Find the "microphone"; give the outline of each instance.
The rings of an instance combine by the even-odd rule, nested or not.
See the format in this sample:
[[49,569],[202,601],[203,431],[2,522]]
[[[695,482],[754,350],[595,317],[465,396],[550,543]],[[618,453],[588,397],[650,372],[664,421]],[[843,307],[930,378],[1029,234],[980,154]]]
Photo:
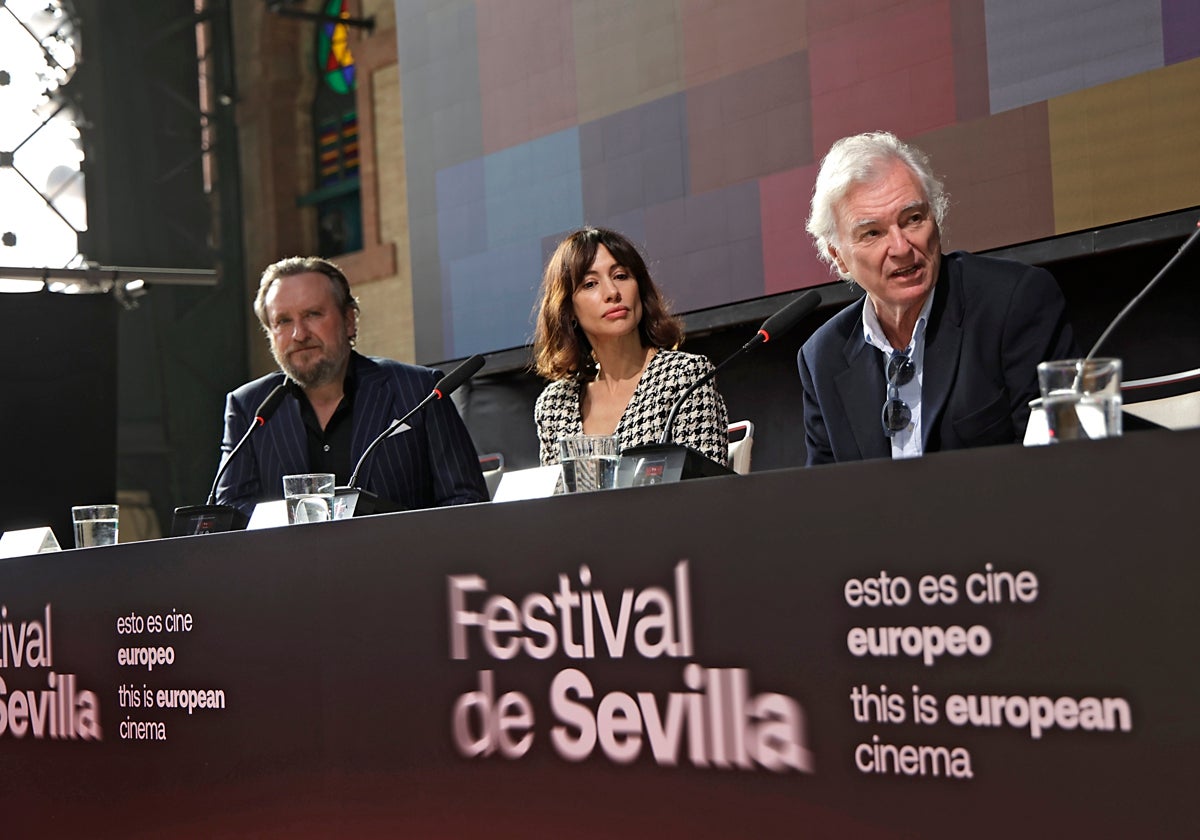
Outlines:
[[245,516],[237,509],[228,505],[215,505],[216,491],[220,481],[237,454],[257,428],[266,424],[288,394],[288,383],[286,379],[274,388],[260,404],[248,429],[222,463],[213,482],[205,505],[182,506],[175,508],[172,523],[171,536],[180,536],[222,532],[245,526]]
[[288,393],[288,384],[286,379],[276,387],[266,397],[255,412],[255,416],[244,435],[225,459],[220,467],[211,487],[206,504],[213,505],[218,484],[234,458],[256,429],[264,425],[267,420],[273,415]]
[[[1200,238],[1200,221],[1197,227],[1168,261],[1127,305],[1121,309],[1100,335],[1086,356],[1074,362],[1075,372],[1067,393],[1074,392],[1079,398],[1083,396],[1085,372],[1089,370],[1089,364],[1113,331],[1195,244]],[[1051,438],[1056,437],[1056,427],[1061,423],[1066,430],[1064,439],[1091,439],[1095,432],[1101,437],[1106,436],[1107,424],[1102,420],[1096,424],[1091,434],[1082,420],[1081,407],[1072,402],[1066,406],[1058,406],[1046,399],[1042,400],[1048,421],[1052,411],[1054,415],[1049,432]],[[1157,425],[1131,415],[1134,422],[1133,427],[1157,427]],[[1121,433],[1118,425],[1116,434]]]
[[1091,360],[1112,332],[1124,319],[1146,296],[1150,291],[1200,239],[1200,222],[1197,222],[1197,228],[1181,246],[1177,252],[1135,297],[1123,308],[1106,328],[1085,357],[1085,361]]
[[482,355],[476,354],[462,363],[438,382],[429,396],[435,397],[439,400],[451,394],[463,384],[474,376],[485,365],[485,359]]
[[815,290],[809,290],[769,317],[762,325],[754,337],[701,378],[694,383],[677,399],[669,414],[659,441],[660,445],[670,444],[673,426],[679,411],[696,389],[713,378],[727,364],[754,347],[780,337],[793,328],[804,318],[813,312],[821,303],[821,294]]
[[758,343],[767,343],[773,335],[779,337],[794,328],[801,320],[809,315],[819,306],[821,298],[819,293],[813,289],[797,298],[767,319],[760,328],[757,334],[738,353],[742,352]]
[[709,381],[730,362],[753,347],[779,338],[817,308],[821,301],[820,292],[808,290],[766,320],[756,334],[743,346],[687,388],[672,406],[658,443],[645,444],[623,449],[618,470],[617,487],[626,487],[668,483],[684,479],[730,475],[733,471],[686,446],[673,443],[671,432],[680,409],[699,387]]
[[437,382],[431,392],[420,402],[403,416],[395,421],[367,447],[357,463],[348,483],[349,488],[356,488],[358,477],[364,465],[378,446],[433,399],[441,400],[449,395],[477,373],[485,365],[485,359],[482,355],[476,354],[463,362],[452,371]]

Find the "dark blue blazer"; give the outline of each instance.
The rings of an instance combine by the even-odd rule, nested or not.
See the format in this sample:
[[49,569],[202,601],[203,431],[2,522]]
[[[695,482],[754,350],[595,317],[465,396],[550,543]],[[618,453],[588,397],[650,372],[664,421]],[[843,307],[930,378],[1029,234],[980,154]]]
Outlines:
[[[926,332],[922,394],[922,426],[925,452],[1009,443],[1023,439],[1029,415],[1028,402],[1040,395],[1036,367],[1042,361],[1079,355],[1059,287],[1048,271],[1015,262],[955,252],[943,255]],[[814,333],[797,354],[803,391],[805,438],[809,464],[891,457],[891,442],[882,431],[881,410],[887,393],[884,355],[864,341],[861,317],[865,299],[843,309]]]
[[[393,435],[376,448],[359,477],[358,485],[408,509],[413,509],[487,501],[488,495],[473,442],[451,399],[434,400],[407,422],[412,429]],[[248,515],[259,501],[282,498],[282,475],[308,472],[307,437],[296,397],[288,396],[267,423],[255,432],[231,464],[217,488],[216,502],[236,506]],[[440,378],[439,371],[351,353],[356,380],[352,420],[352,458],[355,463],[377,435],[425,398]],[[282,372],[275,372],[240,387],[227,395],[222,453],[223,459],[242,438],[263,398],[285,379]]]

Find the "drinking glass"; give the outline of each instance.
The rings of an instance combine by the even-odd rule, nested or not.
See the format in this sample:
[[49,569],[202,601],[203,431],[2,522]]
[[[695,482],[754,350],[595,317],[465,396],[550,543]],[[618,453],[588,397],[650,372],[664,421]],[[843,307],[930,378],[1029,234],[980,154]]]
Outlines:
[[1120,436],[1122,432],[1121,399],[1120,385],[1122,366],[1119,358],[1094,358],[1090,359],[1069,359],[1044,362],[1038,365],[1039,384],[1051,443]]
[[617,435],[585,435],[564,436],[560,441],[560,460],[563,470],[564,488],[567,493],[572,493],[603,489],[610,489],[616,487],[617,471],[620,455],[620,447]]
[[117,544],[118,540],[119,506],[115,504],[72,506],[75,546],[79,548]]
[[287,506],[288,520],[289,524],[298,524],[330,520],[333,500],[335,493],[335,475],[326,473],[287,475],[283,477],[283,491]]

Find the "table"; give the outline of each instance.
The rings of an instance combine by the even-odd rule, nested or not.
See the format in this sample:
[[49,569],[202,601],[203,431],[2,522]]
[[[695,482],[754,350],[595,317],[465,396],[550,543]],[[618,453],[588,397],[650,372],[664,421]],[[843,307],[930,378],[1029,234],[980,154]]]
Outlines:
[[1200,433],[1146,432],[1119,439],[1030,450],[1012,447],[698,480],[678,484],[72,551],[0,561],[0,811],[6,835],[207,836],[603,837],[1200,836],[1191,796],[1199,747],[1194,466],[1200,462]]

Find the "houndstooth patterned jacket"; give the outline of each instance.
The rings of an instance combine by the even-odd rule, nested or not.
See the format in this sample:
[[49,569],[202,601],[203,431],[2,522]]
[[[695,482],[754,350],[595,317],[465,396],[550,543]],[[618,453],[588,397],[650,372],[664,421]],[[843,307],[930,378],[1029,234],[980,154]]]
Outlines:
[[[709,372],[713,366],[706,357],[672,350],[659,350],[649,362],[616,428],[622,448],[658,442],[672,406],[680,395],[693,383]],[[673,430],[673,441],[690,447],[723,465],[728,465],[728,420],[726,406],[711,380],[693,393],[679,411]],[[576,380],[569,379],[550,382],[537,399],[534,414],[540,440],[540,457],[542,465],[557,464],[559,459],[558,441],[561,436],[582,434],[581,398],[584,385]]]

